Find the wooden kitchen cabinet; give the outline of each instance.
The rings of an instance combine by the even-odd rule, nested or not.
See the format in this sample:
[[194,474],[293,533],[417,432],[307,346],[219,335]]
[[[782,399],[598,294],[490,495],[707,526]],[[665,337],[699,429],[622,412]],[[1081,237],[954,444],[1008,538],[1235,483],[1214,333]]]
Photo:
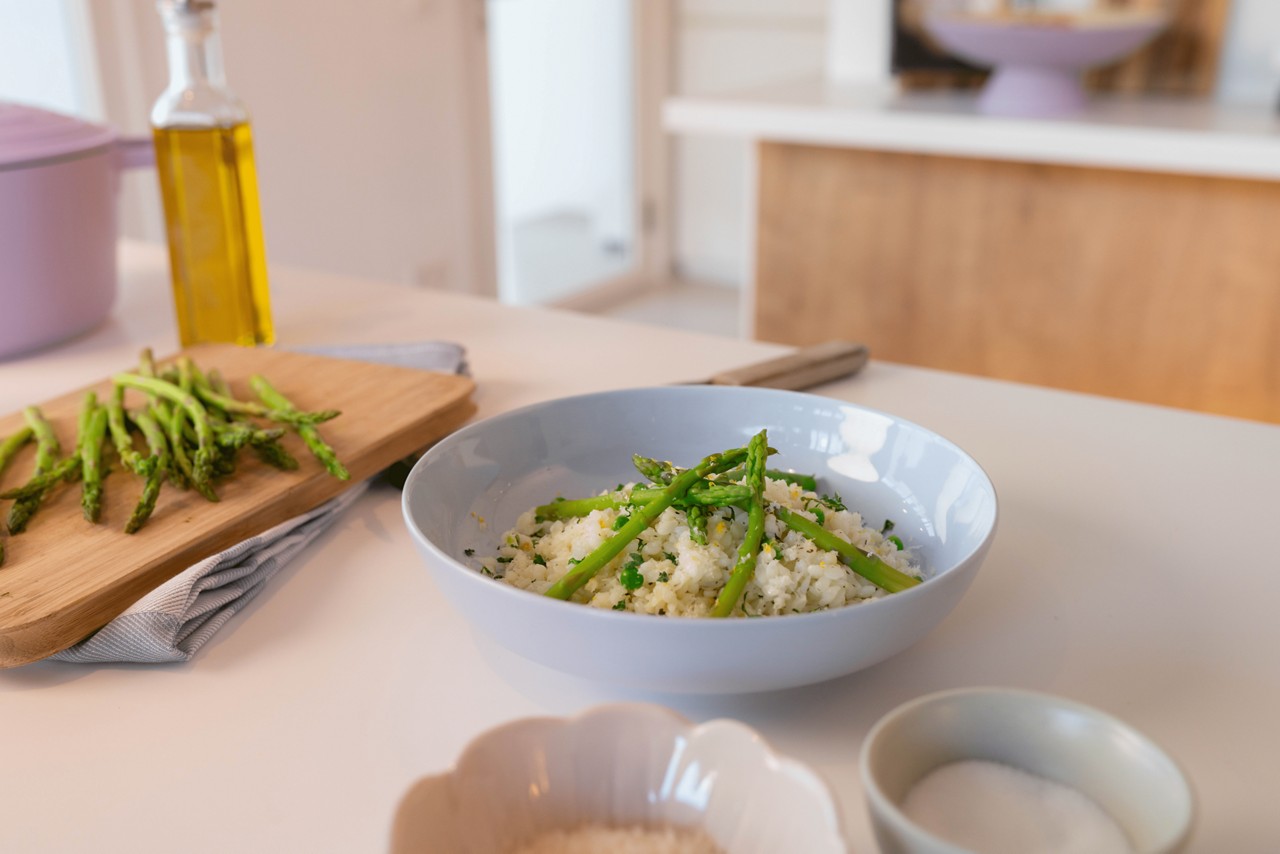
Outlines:
[[759,143],[754,333],[763,340],[800,345],[835,337],[864,341],[875,358],[1280,423],[1280,182],[800,144],[766,140]]

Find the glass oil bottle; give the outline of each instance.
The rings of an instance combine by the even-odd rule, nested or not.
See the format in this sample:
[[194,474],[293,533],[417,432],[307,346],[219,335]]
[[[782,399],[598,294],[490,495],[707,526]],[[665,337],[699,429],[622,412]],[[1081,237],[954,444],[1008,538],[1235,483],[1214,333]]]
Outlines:
[[212,0],[159,0],[157,5],[165,28],[170,82],[152,110],[151,121],[166,224],[175,307],[182,344],[225,342],[248,346],[273,343],[274,337],[249,116],[243,104],[226,86],[218,34],[217,10]]

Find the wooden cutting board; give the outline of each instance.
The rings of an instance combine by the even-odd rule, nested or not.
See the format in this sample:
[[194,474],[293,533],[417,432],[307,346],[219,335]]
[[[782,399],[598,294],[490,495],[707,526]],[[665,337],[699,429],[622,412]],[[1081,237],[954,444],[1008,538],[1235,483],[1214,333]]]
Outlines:
[[[241,399],[254,399],[247,378],[260,372],[301,410],[339,408],[343,414],[319,428],[352,475],[349,482],[331,477],[292,433],[282,441],[302,465],[298,471],[283,472],[262,463],[250,452],[240,454],[236,475],[217,484],[219,503],[166,484],[152,518],[140,532],[130,535],[122,532],[141,491],[142,480],[120,468],[112,451],[107,456],[113,468],[105,483],[102,519],[96,526],[81,517],[79,484],[60,485],[19,536],[3,533],[7,555],[0,569],[0,667],[11,667],[39,660],[73,644],[100,628],[153,588],[198,561],[314,507],[458,428],[474,413],[472,381],[464,377],[298,353],[211,345],[185,350],[203,370],[218,369]],[[86,388],[40,404],[68,455],[74,449],[78,411]],[[0,490],[20,485],[31,475],[35,449],[30,443],[0,476]],[[0,437],[9,436],[24,424],[20,412],[0,419]],[[107,377],[95,387],[101,400],[108,396],[111,384]],[[0,520],[6,519],[11,502],[0,502]],[[105,371],[132,370],[128,364],[104,367]],[[143,399],[131,394],[126,404],[137,407]]]

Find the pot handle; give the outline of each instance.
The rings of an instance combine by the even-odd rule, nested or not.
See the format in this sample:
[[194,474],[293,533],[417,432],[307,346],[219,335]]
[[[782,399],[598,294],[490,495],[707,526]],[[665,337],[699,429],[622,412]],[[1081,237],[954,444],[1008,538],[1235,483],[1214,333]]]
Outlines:
[[148,137],[123,137],[116,140],[115,145],[115,151],[119,168],[124,169],[155,166],[155,155],[153,141]]

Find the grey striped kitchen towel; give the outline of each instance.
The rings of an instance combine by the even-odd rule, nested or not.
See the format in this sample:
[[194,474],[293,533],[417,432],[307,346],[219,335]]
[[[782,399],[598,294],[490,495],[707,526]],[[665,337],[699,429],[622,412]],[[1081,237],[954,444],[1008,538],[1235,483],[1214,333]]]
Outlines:
[[[49,660],[77,663],[163,663],[187,661],[270,581],[273,576],[318,536],[326,530],[368,489],[368,481],[354,485],[322,506],[205,559],[172,578],[136,602],[106,626],[78,644],[51,656]],[[468,373],[462,346],[447,342],[423,342],[407,344],[309,348],[306,352],[449,373]]]

